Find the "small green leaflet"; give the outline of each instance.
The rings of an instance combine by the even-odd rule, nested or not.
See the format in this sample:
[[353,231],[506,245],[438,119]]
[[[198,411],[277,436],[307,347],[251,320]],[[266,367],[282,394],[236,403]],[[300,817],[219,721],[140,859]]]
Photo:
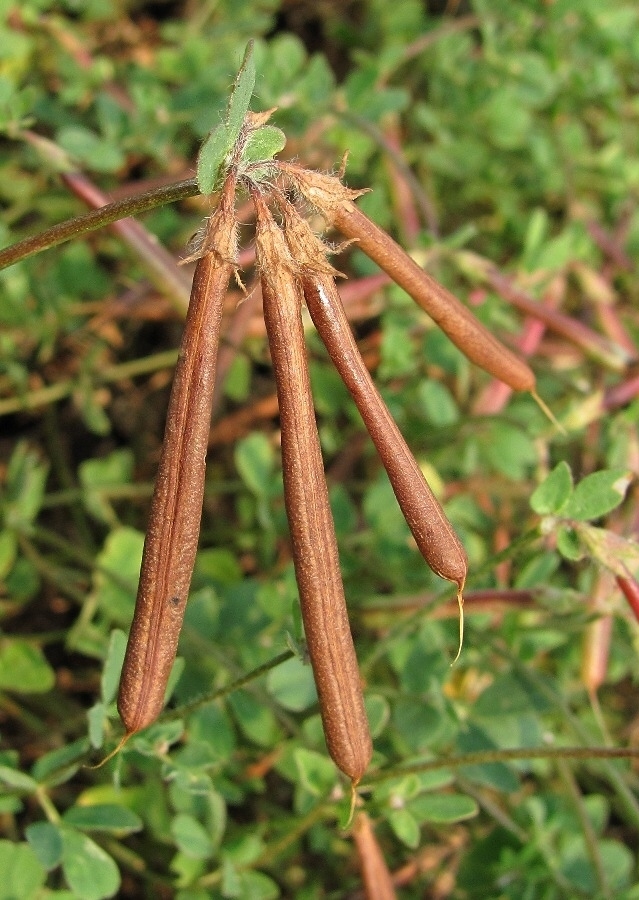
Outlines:
[[561,461],[535,490],[530,499],[530,504],[534,511],[540,515],[558,514],[567,503],[573,489],[573,484],[571,471],[566,461]]
[[206,195],[212,193],[217,187],[221,179],[221,170],[227,156],[233,145],[229,140],[229,133],[226,124],[220,124],[211,132],[200,149],[197,165],[197,176],[198,186],[202,194]]
[[255,65],[253,57],[253,41],[249,41],[245,53],[243,62],[236,78],[228,104],[226,122],[213,129],[203,144],[198,157],[197,170],[198,186],[202,194],[210,194],[218,187],[223,173],[222,168],[228,155],[233,148],[240,134],[249,105],[255,83]]
[[237,75],[227,109],[227,127],[231,145],[234,145],[240,133],[248,109],[255,84],[256,74],[253,53],[254,42],[250,40],[247,45],[242,65]]
[[271,125],[264,125],[253,132],[248,139],[242,155],[242,162],[249,163],[271,159],[285,147],[286,139],[284,132],[280,129]]

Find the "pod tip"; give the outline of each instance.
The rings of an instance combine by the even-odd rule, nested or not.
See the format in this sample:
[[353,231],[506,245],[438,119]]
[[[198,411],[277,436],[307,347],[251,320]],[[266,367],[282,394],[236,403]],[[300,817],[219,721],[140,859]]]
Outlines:
[[346,821],[342,827],[342,831],[348,829],[352,823],[357,802],[358,797],[356,789],[360,779],[352,779],[350,784],[351,792],[349,813]]
[[563,425],[560,423],[550,408],[540,396],[534,388],[531,392],[531,395],[539,407],[542,411],[555,427],[560,434],[564,435],[568,434]]
[[84,768],[95,770],[102,768],[104,765],[117,755],[128,741],[132,735],[132,733],[127,732],[122,737],[114,749],[103,758],[100,762],[95,765],[85,765]]
[[457,654],[451,664],[453,667],[460,657],[463,644],[464,632],[464,618],[463,583],[458,587],[457,598],[459,609],[459,642]]

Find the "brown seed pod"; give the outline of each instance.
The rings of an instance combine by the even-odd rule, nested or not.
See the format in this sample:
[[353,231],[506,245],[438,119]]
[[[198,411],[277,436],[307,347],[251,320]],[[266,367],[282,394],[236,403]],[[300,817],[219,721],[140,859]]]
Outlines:
[[309,171],[293,164],[279,161],[278,166],[291,180],[307,200],[349,239],[358,241],[358,247],[375,262],[427,312],[461,351],[473,362],[517,391],[535,392],[535,376],[529,366],[494,337],[458,299],[430,276],[386,233],[357,208],[352,200],[364,191],[350,191],[335,177]]
[[233,257],[235,245],[234,182],[230,178],[225,187],[221,202],[208,227],[217,234],[216,250],[212,247],[197,261],[188,312],[169,404],[165,433],[146,535],[138,593],[119,687],[118,708],[128,736],[153,723],[162,710],[167,683],[176,654],[197,549],[204,488],[205,464],[223,303],[229,280],[234,270]]
[[290,255],[282,234],[261,197],[254,195],[257,214],[257,250],[261,269],[265,321],[276,381],[280,413],[282,454],[285,500],[291,535],[295,568],[307,644],[316,684],[327,746],[335,763],[355,784],[359,782],[371,758],[372,746],[343,590],[337,546],[316,425],[309,377],[301,315],[302,301],[301,288],[294,274],[295,264]]
[[364,363],[353,336],[336,287],[331,277],[320,274],[303,276],[304,295],[309,312],[318,332],[328,351],[335,366],[352,396],[385,467],[401,508],[421,553],[435,573],[456,584],[461,594],[467,575],[467,557],[465,551],[439,503],[427,483],[418,465],[382,399]]

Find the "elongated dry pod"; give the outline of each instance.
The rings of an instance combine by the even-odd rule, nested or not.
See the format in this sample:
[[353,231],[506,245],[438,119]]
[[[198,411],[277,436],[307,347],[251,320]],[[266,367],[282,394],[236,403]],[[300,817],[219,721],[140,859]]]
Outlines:
[[208,233],[214,232],[217,250],[208,252],[197,261],[186,322],[169,403],[165,433],[149,518],[134,616],[129,636],[118,695],[118,709],[128,736],[153,723],[162,710],[167,683],[176,654],[197,549],[204,489],[205,465],[223,302],[232,271],[235,246],[234,183],[229,180],[217,211],[209,223]]
[[461,593],[467,576],[467,556],[453,528],[427,483],[416,461],[382,399],[367,369],[354,339],[335,284],[331,277],[323,274],[303,275],[304,295],[309,312],[318,332],[328,351],[334,364],[355,402],[387,472],[400,506],[421,553],[436,574],[456,584]]
[[302,301],[301,288],[292,271],[292,263],[283,236],[262,199],[254,197],[257,213],[257,250],[261,268],[265,321],[276,381],[280,413],[284,491],[306,639],[316,684],[327,745],[334,762],[355,784],[359,782],[371,758],[372,746],[343,590],[336,539],[324,473],[310,385],[301,315]]
[[348,190],[337,178],[306,170],[294,164],[279,162],[279,168],[287,174],[305,197],[337,228],[348,238],[357,241],[359,248],[375,262],[425,310],[442,329],[456,346],[473,362],[517,391],[535,392],[535,376],[529,366],[494,337],[458,299],[430,276],[387,234],[358,209],[352,199],[362,192]]

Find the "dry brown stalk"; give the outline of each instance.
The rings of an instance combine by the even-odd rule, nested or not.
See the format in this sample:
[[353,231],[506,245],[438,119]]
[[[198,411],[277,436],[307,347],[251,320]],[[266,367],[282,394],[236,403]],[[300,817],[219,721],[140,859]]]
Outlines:
[[381,848],[377,840],[369,817],[363,812],[359,812],[354,821],[353,834],[358,854],[366,900],[395,900],[396,894],[391,876]]

